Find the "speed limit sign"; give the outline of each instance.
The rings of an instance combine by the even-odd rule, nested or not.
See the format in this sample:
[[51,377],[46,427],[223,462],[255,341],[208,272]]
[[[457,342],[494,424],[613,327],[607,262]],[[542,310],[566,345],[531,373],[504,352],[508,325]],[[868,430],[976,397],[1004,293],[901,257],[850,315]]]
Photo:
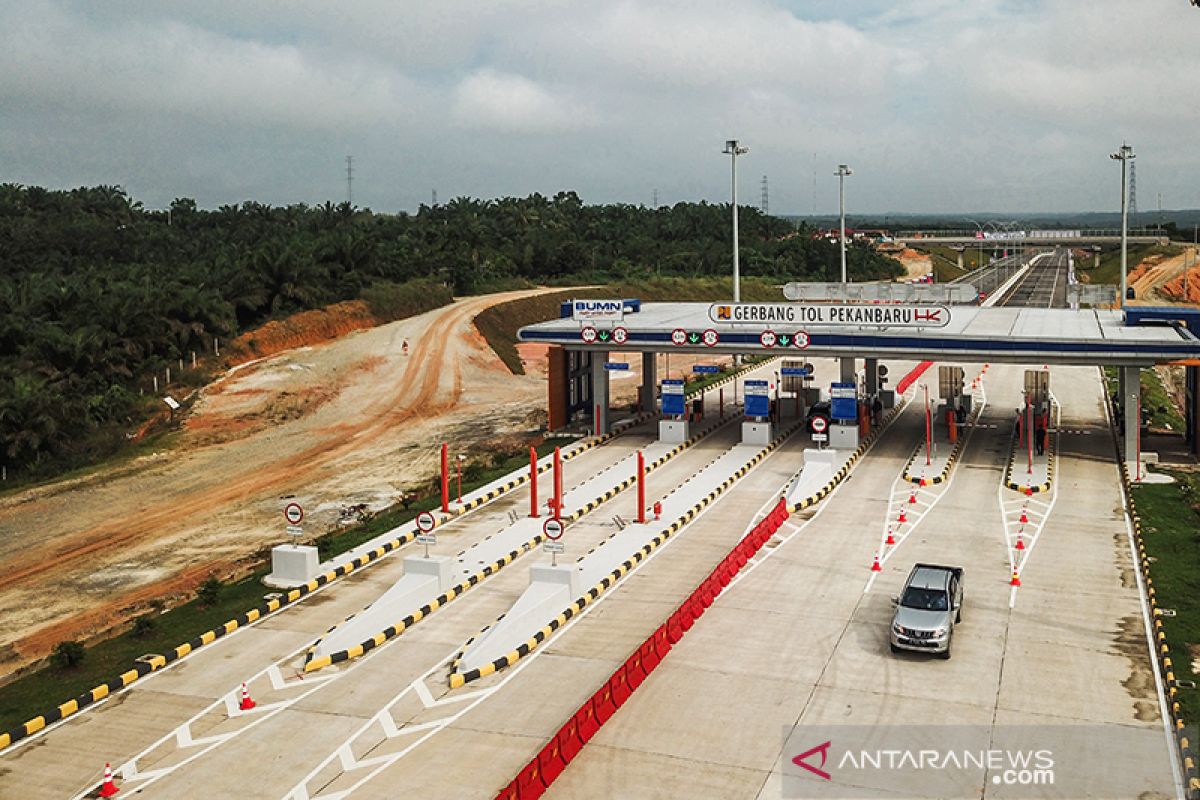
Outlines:
[[702,340],[705,345],[709,347],[715,346],[719,341],[719,335],[717,331],[713,329],[706,329],[703,333]]
[[760,343],[763,347],[768,348],[774,347],[777,342],[777,336],[775,332],[769,329],[761,332],[760,335]]
[[626,328],[618,326],[613,328],[611,333],[614,344],[624,344],[628,339],[628,332]]
[[598,337],[598,332],[594,327],[586,326],[580,330],[580,335],[584,344],[591,344],[595,343]]
[[543,530],[547,538],[553,541],[557,541],[562,537],[564,528],[563,523],[558,519],[551,517],[546,520],[543,525]]
[[796,348],[800,349],[804,349],[808,347],[810,343],[810,338],[808,333],[803,331],[798,331],[793,334],[793,343]]
[[676,328],[671,332],[671,340],[674,345],[680,346],[687,343],[687,333],[685,330]]

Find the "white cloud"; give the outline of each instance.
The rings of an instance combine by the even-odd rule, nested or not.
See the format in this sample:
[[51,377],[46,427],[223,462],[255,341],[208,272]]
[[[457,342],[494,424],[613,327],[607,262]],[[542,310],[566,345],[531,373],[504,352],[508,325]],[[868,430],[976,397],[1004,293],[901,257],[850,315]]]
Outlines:
[[508,133],[553,133],[577,130],[591,126],[595,121],[595,114],[583,105],[558,96],[543,86],[520,75],[501,73],[488,67],[471,74],[459,83],[454,92],[453,115],[456,121],[463,126],[497,130]]

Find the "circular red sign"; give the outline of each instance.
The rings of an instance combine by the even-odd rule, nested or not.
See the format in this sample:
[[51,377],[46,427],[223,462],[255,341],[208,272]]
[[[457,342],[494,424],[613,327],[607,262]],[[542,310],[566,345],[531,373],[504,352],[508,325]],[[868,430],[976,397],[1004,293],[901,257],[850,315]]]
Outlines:
[[687,343],[687,333],[685,330],[676,328],[672,331],[671,338],[672,343],[678,347]]
[[825,431],[827,427],[827,420],[821,416],[817,416],[812,419],[811,424],[812,430],[817,433],[820,433]]
[[428,533],[432,531],[436,524],[436,518],[429,512],[422,512],[416,516],[416,524],[418,529],[424,533]]
[[705,345],[711,347],[715,346],[719,341],[719,335],[717,331],[713,329],[706,329],[702,335],[702,340]]
[[302,508],[298,503],[290,502],[284,507],[284,515],[286,520],[291,524],[295,525],[300,523],[304,517],[304,513]]
[[612,338],[615,344],[624,344],[628,339],[628,330],[619,326],[612,329]]
[[586,344],[591,344],[596,342],[598,337],[598,332],[594,327],[586,326],[581,329],[580,333],[582,341]]
[[564,529],[563,523],[557,519],[552,517],[545,520],[543,524],[543,531],[549,540],[556,541],[562,537]]
[[800,349],[804,349],[808,347],[810,343],[809,333],[802,331],[798,331],[793,334],[793,343],[796,348]]

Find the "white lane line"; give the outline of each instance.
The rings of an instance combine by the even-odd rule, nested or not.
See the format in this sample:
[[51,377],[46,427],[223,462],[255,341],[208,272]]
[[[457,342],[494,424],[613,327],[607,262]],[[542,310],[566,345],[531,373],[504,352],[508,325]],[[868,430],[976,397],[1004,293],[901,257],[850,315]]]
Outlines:
[[[1130,511],[1126,501],[1125,491],[1122,485],[1121,497],[1124,520],[1131,561],[1137,587],[1149,659],[1150,671],[1154,677],[1160,713],[1176,790],[1176,800],[1186,800],[1184,777],[1180,767],[1182,756],[1171,723],[1171,719],[1162,677],[1156,655],[1157,650],[1152,633],[1153,627],[1137,552]],[[1096,367],[1096,373],[1109,432],[1113,432],[1113,424],[1110,413],[1106,383],[1102,367]],[[1116,481],[1121,485],[1122,479],[1120,463],[1115,464]]]
[[[893,519],[898,517],[898,512],[894,515],[892,510],[896,497],[896,484],[903,479],[903,469],[892,486],[888,515],[884,521],[880,547],[877,552],[881,566],[887,562],[900,546],[934,508],[941,499],[947,495],[952,484],[959,471],[960,460],[955,462],[946,481],[940,484],[933,484],[933,488],[927,488],[926,493],[934,496],[920,514],[896,540],[896,544],[889,547],[886,543],[886,536],[888,528],[893,525]],[[978,381],[979,404],[974,414],[976,420],[981,419],[988,402],[984,382],[985,376],[981,375]],[[873,571],[862,590],[864,595],[870,592],[876,579],[882,573]],[[974,428],[970,427],[965,432],[960,446],[963,452],[969,444]],[[907,504],[907,497],[902,497],[902,502]]]
[[[424,734],[401,750],[372,758],[354,759],[351,751],[356,742],[377,728],[385,734],[381,739],[376,735],[364,753],[368,753],[394,738],[380,721],[381,715],[391,717],[391,710],[412,692],[421,698],[421,685],[447,665],[459,652],[457,647],[385,704],[375,716],[356,731],[284,795],[285,800],[310,800],[315,794],[325,800],[339,800],[352,794],[379,774],[405,757],[416,748],[478,706],[517,677],[531,663],[547,651],[544,647],[537,648],[504,671],[504,676],[496,685],[468,694],[472,702],[452,714],[420,724]],[[697,513],[689,522],[627,574],[626,578],[641,569],[682,538],[681,534],[729,495],[725,492]],[[617,592],[610,591],[602,594],[555,633],[558,638]],[[347,775],[366,769],[370,771],[347,788],[334,793],[322,793],[325,787]],[[782,451],[782,445],[769,453],[742,476],[743,481]],[[392,728],[399,736],[408,733],[414,726],[392,719]],[[327,768],[336,762],[341,762],[343,772],[330,778]],[[468,698],[445,698],[433,701],[435,705],[462,701]],[[325,783],[310,790],[310,784],[319,777],[329,778]],[[351,752],[351,762],[342,758],[343,751]],[[779,500],[774,496],[759,512]],[[433,694],[423,687],[431,700]]]
[[[1003,476],[998,486],[998,500],[1003,523],[1007,554],[1009,562],[1010,586],[1009,609],[1014,608],[1020,586],[1011,585],[1012,575],[1020,576],[1043,532],[1058,499],[1058,463],[1055,457],[1052,471],[1048,467],[1047,478],[1051,488],[1049,502],[1035,501],[1032,496],[1024,496],[1014,500]],[[1057,430],[1061,421],[1061,407],[1052,391],[1050,396],[1055,415],[1055,426]],[[1056,429],[1053,452],[1057,454],[1061,446],[1060,436]],[[1020,523],[1019,518],[1022,511],[1026,513],[1027,523]],[[1024,547],[1020,550],[1015,549],[1018,535]],[[1019,525],[1016,536],[1009,531],[1013,525]],[[1040,509],[1030,514],[1030,506],[1036,506]],[[1033,533],[1027,538],[1023,535],[1027,529]],[[1013,457],[1010,434],[1010,458]],[[1009,516],[1016,516],[1016,521],[1011,520]]]

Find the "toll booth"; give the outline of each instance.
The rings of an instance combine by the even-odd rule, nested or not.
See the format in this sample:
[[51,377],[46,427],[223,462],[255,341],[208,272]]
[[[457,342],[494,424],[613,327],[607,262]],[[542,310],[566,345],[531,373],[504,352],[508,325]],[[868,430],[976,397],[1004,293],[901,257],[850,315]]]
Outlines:
[[742,426],[742,444],[768,445],[773,437],[773,428],[770,418],[770,405],[769,382],[765,380],[745,380],[743,384],[744,402],[744,420]]
[[685,397],[684,381],[680,379],[664,379],[660,384],[662,418],[659,422],[659,441],[667,443],[684,443],[690,436]]
[[593,352],[579,349],[567,349],[560,346],[551,346],[547,352],[548,364],[547,380],[548,402],[548,430],[560,430],[585,416],[590,416],[592,409],[592,368]]
[[935,417],[935,423],[944,427],[947,434],[947,440],[952,444],[956,443],[960,432],[959,428],[971,413],[972,396],[964,391],[964,369],[960,366],[939,366],[939,396],[940,400]]
[[829,429],[829,444],[831,448],[853,450],[857,448],[860,440],[859,418],[861,413],[856,383],[852,381],[840,381],[831,383],[830,394],[830,411],[831,423]]

